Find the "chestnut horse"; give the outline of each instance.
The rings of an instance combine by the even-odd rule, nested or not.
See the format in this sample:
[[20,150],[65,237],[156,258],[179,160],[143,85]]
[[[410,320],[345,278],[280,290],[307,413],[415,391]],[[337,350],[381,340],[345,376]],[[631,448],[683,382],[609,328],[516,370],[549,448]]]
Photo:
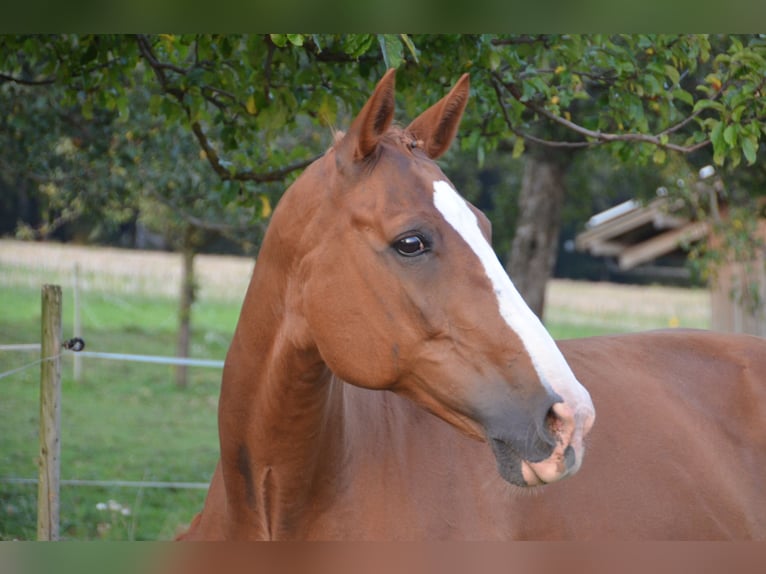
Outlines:
[[491,249],[488,219],[462,199],[434,161],[448,149],[470,95],[467,75],[405,129],[394,127],[394,72],[389,70],[347,132],[289,188],[276,209],[258,259],[225,364],[219,407],[220,457],[204,507],[182,539],[711,539],[766,538],[766,341],[687,330],[555,342],[520,297]]

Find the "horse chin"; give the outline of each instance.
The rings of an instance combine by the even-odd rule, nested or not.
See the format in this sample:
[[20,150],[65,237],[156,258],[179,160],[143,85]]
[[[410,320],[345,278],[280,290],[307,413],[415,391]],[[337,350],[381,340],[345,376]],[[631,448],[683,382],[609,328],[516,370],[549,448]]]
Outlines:
[[530,487],[534,487],[544,485],[557,480],[557,479],[546,481],[536,472],[533,464],[526,461],[521,461],[521,471],[525,482],[525,486]]
[[496,460],[498,472],[503,479],[509,483],[516,486],[525,487],[530,486],[525,476],[524,470],[525,462],[522,458],[509,443],[498,439],[487,437],[487,441],[491,446],[494,455]]
[[554,455],[538,462],[531,462],[518,455],[514,448],[506,442],[491,438],[490,443],[496,458],[498,471],[502,478],[513,485],[527,488],[547,485],[565,478],[575,473],[579,465],[576,463],[574,450],[570,447],[566,449],[563,456]]
[[557,478],[549,481],[542,478],[535,470],[533,464],[521,459],[511,462],[506,460],[502,462],[498,460],[497,468],[500,475],[504,480],[513,485],[527,489],[546,485],[557,480]]
[[538,462],[530,462],[519,455],[512,445],[505,441],[494,439],[488,439],[496,459],[498,473],[503,479],[513,485],[526,488],[542,486],[563,478],[569,474],[566,470],[562,471],[561,466],[550,460],[546,460]]

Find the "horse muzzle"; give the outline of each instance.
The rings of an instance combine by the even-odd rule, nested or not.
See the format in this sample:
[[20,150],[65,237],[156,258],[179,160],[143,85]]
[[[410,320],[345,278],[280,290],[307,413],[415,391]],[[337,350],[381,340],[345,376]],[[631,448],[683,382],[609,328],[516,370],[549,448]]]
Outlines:
[[575,474],[581,466],[584,455],[584,438],[591,429],[595,419],[594,411],[586,409],[577,413],[563,403],[555,403],[548,412],[544,428],[526,437],[512,439],[494,438],[488,434],[488,440],[496,457],[499,474],[507,481],[517,486],[530,487],[552,483]]

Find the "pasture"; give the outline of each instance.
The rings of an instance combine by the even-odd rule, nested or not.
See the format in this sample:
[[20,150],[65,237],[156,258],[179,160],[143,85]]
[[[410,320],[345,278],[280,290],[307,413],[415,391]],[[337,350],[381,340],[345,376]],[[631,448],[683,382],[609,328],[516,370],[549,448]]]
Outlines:
[[[73,380],[70,355],[63,362],[62,479],[207,482],[217,459],[216,409],[221,371],[214,368],[190,368],[190,386],[184,390],[176,388],[170,366],[83,359],[84,378],[79,384]],[[83,335],[89,351],[172,356],[175,347],[176,297],[180,275],[180,257],[171,254],[4,241],[0,241],[0,345],[40,341],[40,287],[44,282],[61,284],[64,294],[64,338],[72,336],[73,268],[78,264]],[[709,297],[707,291],[660,287],[638,287],[555,280],[548,286],[546,324],[556,339],[669,327],[707,327],[709,323]],[[66,486],[61,489],[61,532],[64,539],[149,540],[172,538],[201,508],[205,490]],[[224,359],[252,268],[252,260],[232,257],[198,256],[199,296],[193,311],[192,358]],[[39,368],[39,364],[0,380],[0,478],[36,477]],[[35,539],[36,486],[0,482],[0,540]],[[0,374],[35,361],[38,353],[0,351]]]

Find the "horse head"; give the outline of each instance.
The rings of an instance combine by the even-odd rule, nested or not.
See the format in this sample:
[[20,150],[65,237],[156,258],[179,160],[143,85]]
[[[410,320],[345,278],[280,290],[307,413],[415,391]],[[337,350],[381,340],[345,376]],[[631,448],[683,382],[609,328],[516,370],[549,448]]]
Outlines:
[[405,128],[394,127],[394,70],[388,71],[346,133],[339,135],[324,157],[309,168],[295,184],[312,195],[304,207],[312,212],[302,220],[293,240],[300,255],[291,260],[296,272],[293,309],[301,316],[302,341],[317,349],[326,367],[340,379],[362,388],[391,391],[406,397],[471,436],[490,443],[501,476],[515,485],[530,486],[551,482],[574,473],[582,463],[584,439],[595,419],[590,395],[578,381],[549,333],[525,304],[491,248],[491,225],[485,216],[461,197],[435,161],[450,147],[469,97],[469,78],[465,74],[448,94]]

